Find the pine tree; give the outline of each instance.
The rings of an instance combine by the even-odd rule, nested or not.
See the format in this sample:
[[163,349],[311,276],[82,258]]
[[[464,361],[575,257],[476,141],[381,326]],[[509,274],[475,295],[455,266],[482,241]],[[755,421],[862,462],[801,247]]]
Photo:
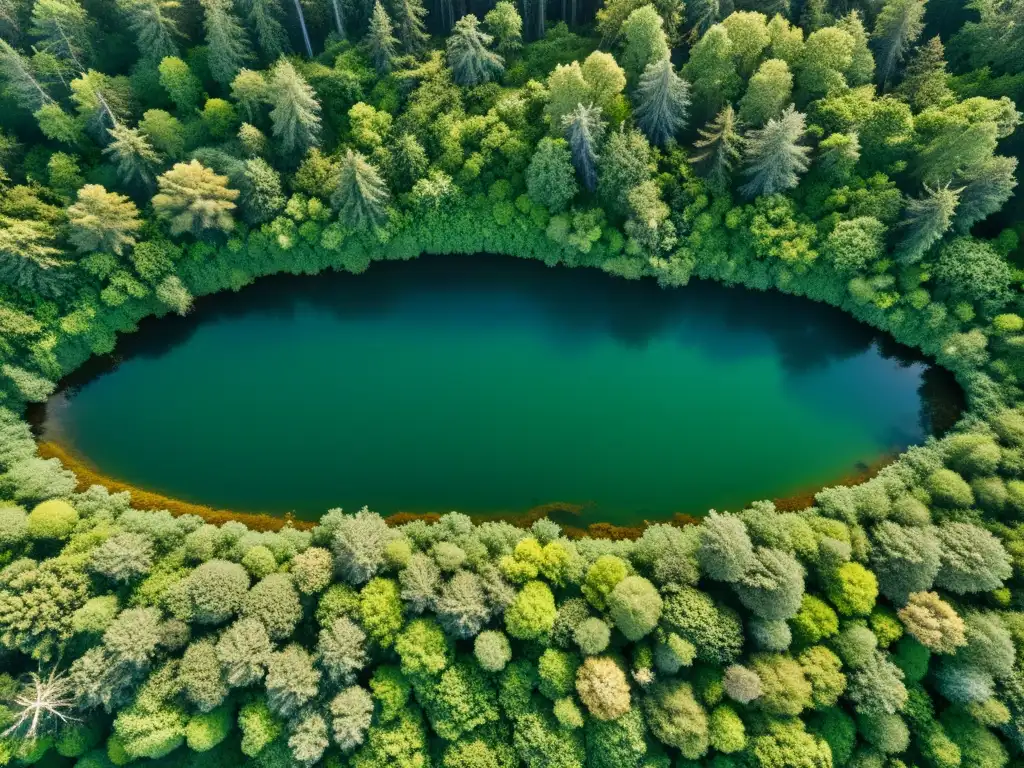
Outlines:
[[653,144],[664,146],[686,126],[689,104],[689,84],[676,74],[669,58],[665,57],[647,66],[639,82],[635,99],[636,105],[634,115],[637,124]]
[[119,0],[118,7],[126,16],[140,54],[144,59],[157,62],[166,57],[177,56],[179,52],[177,39],[182,35],[172,15],[180,9],[180,3],[175,0]]
[[743,139],[738,133],[736,117],[732,106],[727,104],[705,128],[697,129],[702,138],[695,142],[695,147],[703,151],[689,159],[691,162],[702,168],[712,190],[721,193],[728,189],[730,175],[736,161],[740,158]]
[[91,22],[85,10],[77,0],[36,0],[32,7],[30,34],[40,39],[40,49],[58,58],[76,60],[80,69],[89,58],[91,51]]
[[919,36],[923,28],[923,19],[926,0],[888,0],[877,17],[872,38],[876,52],[877,75],[880,85],[884,88],[893,80],[908,48]]
[[45,297],[60,296],[67,284],[69,263],[60,259],[60,250],[54,247],[54,237],[51,228],[43,222],[0,217],[0,282],[27,293],[37,293]]
[[87,184],[78,190],[77,201],[67,209],[70,230],[69,240],[80,252],[107,251],[120,255],[135,244],[135,234],[143,227],[136,205],[126,196],[107,191],[102,185]]
[[255,31],[256,40],[266,60],[275,60],[283,54],[288,48],[288,42],[287,35],[281,22],[282,9],[278,0],[242,0],[242,6],[250,23]]
[[268,94],[272,109],[270,114],[273,134],[280,143],[280,150],[287,155],[303,155],[309,148],[319,145],[320,119],[320,105],[311,86],[301,77],[287,60],[281,59],[273,68],[268,88]]
[[1014,175],[1018,165],[1018,158],[996,155],[984,162],[974,166],[957,178],[957,183],[963,186],[954,224],[958,231],[968,232],[973,225],[999,210],[1010,198],[1017,183]]
[[897,248],[898,259],[905,263],[913,263],[919,261],[950,227],[959,203],[961,189],[952,189],[948,185],[932,187],[925,185],[922,198],[911,198],[906,201],[903,220],[901,225],[906,233]]
[[121,123],[108,131],[112,141],[103,149],[104,154],[109,155],[113,161],[119,176],[124,183],[131,185],[137,184],[146,187],[151,187],[155,179],[155,169],[161,159],[146,136],[137,128],[131,128]]
[[393,29],[390,18],[379,0],[376,1],[366,36],[366,42],[369,50],[371,61],[379,74],[389,73],[392,69],[398,41],[392,34]]
[[234,200],[240,195],[238,190],[228,189],[228,177],[218,175],[195,159],[188,163],[178,163],[158,178],[159,192],[152,198],[152,205],[157,217],[168,222],[170,234],[177,235],[189,232],[197,236],[208,230],[230,231],[234,225],[232,213],[236,207]]
[[471,86],[489,82],[504,71],[504,62],[502,57],[489,50],[493,37],[480,29],[477,17],[468,13],[457,21],[453,31],[447,42],[447,60],[455,81],[458,85]]
[[790,106],[779,119],[771,119],[763,129],[750,131],[744,140],[744,162],[746,166],[744,173],[750,180],[740,187],[740,192],[748,197],[773,194],[795,187],[799,182],[799,175],[808,169],[810,148],[798,145],[805,132],[805,116]]
[[387,220],[387,207],[390,197],[386,184],[374,166],[372,166],[361,153],[348,149],[342,162],[338,184],[332,198],[332,203],[339,213],[339,220],[347,227],[358,230],[370,228],[376,229]]
[[210,71],[215,80],[227,87],[247,61],[251,60],[251,49],[246,33],[238,18],[233,12],[229,0],[201,0],[204,8],[204,23]]
[[573,164],[584,186],[592,192],[597,188],[597,167],[598,155],[597,150],[605,131],[605,124],[601,116],[601,109],[593,104],[587,105],[579,104],[574,110],[562,118],[563,133],[570,146]]
[[398,39],[407,53],[418,53],[424,49],[429,39],[425,23],[427,12],[421,0],[393,0],[395,27]]
[[917,112],[932,106],[942,106],[954,100],[953,94],[947,84],[949,75],[946,69],[945,51],[940,38],[935,36],[917,48],[908,63],[903,80],[896,92],[908,102]]

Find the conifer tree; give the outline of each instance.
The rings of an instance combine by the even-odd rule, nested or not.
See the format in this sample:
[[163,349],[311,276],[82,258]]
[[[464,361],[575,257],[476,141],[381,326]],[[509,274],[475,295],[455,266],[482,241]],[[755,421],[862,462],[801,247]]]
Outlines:
[[925,184],[923,197],[907,199],[904,211],[904,218],[901,224],[905,233],[897,248],[898,258],[905,263],[914,263],[920,260],[925,254],[943,235],[951,227],[959,202],[961,190],[951,188],[947,185],[931,187]]
[[689,160],[700,167],[713,190],[720,193],[727,190],[731,172],[741,154],[742,138],[738,133],[735,113],[731,105],[727,104],[705,128],[697,129],[702,138],[695,142],[695,147],[702,151]]
[[416,53],[423,50],[428,42],[429,36],[426,30],[425,20],[427,15],[427,11],[421,0],[393,0],[395,29],[398,38],[407,53]]
[[471,86],[489,82],[504,71],[504,62],[501,56],[489,50],[493,37],[480,29],[478,20],[474,14],[468,14],[458,20],[447,42],[447,60],[455,81],[459,85]]
[[80,252],[107,251],[120,255],[135,244],[135,235],[143,225],[136,206],[127,196],[107,191],[102,185],[87,184],[78,190],[77,200],[67,211],[71,232],[69,240]]
[[77,0],[36,0],[32,7],[30,34],[40,39],[38,48],[58,58],[76,60],[80,69],[88,60],[91,52],[91,32],[92,24],[85,10]]
[[563,133],[570,146],[573,164],[582,183],[591,193],[597,188],[597,165],[598,157],[597,148],[605,133],[605,124],[601,116],[601,108],[592,104],[588,105],[578,104],[574,110],[562,118]]
[[495,39],[497,52],[504,56],[518,51],[522,46],[523,20],[514,4],[508,0],[500,0],[493,9],[487,12],[484,18],[484,24]]
[[896,92],[906,100],[917,112],[932,106],[943,106],[953,100],[953,94],[947,84],[949,75],[946,69],[945,51],[940,38],[935,36],[917,48],[910,58],[902,81]]
[[61,296],[67,283],[69,262],[59,259],[61,251],[54,246],[54,236],[51,228],[45,222],[0,217],[0,282],[27,293],[38,293],[47,297]]
[[687,21],[691,29],[691,40],[695,43],[710,29],[720,21],[720,0],[692,0],[685,5]]
[[375,167],[361,154],[361,153],[348,149],[341,165],[338,184],[332,198],[332,203],[339,213],[339,220],[347,227],[358,230],[370,228],[375,230],[387,220],[387,206],[390,196],[387,186]]
[[283,54],[288,47],[287,35],[281,22],[282,9],[278,0],[243,0],[242,5],[248,20],[254,30],[257,43],[264,56],[268,60],[275,60]]
[[917,39],[923,28],[923,19],[926,0],[888,0],[882,8],[876,20],[872,38],[876,53],[877,79],[884,90],[893,80],[908,48]]
[[30,63],[4,39],[0,38],[0,75],[3,79],[5,91],[21,106],[34,113],[48,104],[54,104],[54,100],[44,88],[32,70]]
[[1000,210],[1010,198],[1017,184],[1015,173],[1018,166],[1017,158],[997,155],[972,167],[957,178],[957,183],[963,185],[954,225],[958,231],[967,232],[977,222]]
[[[305,47],[309,58],[313,57],[311,42],[306,23],[303,9],[300,0],[292,0],[296,11],[296,15],[302,34]],[[340,0],[335,1],[340,2]]]
[[119,176],[125,184],[151,187],[155,178],[155,169],[160,161],[160,157],[145,134],[137,128],[130,128],[122,122],[108,131],[112,141],[103,150],[104,154],[109,155],[113,161]]
[[379,75],[389,73],[392,69],[392,63],[396,53],[395,47],[399,41],[393,36],[391,21],[381,2],[377,0],[371,18],[366,38],[371,60]]
[[143,58],[152,61],[158,61],[166,57],[177,56],[179,52],[177,40],[181,35],[178,25],[172,15],[180,9],[180,3],[175,0],[119,0],[118,6],[125,15],[139,51]]
[[152,199],[153,209],[158,217],[167,221],[171,234],[178,235],[189,232],[197,236],[210,229],[228,231],[234,227],[232,212],[237,208],[234,201],[239,195],[239,191],[228,188],[228,178],[217,174],[196,160],[186,163],[178,163],[158,178],[159,192]]
[[287,60],[281,59],[273,68],[268,87],[268,97],[272,106],[271,115],[273,134],[280,144],[281,151],[287,155],[300,155],[319,144],[320,120],[320,105],[311,86],[304,80]]
[[210,71],[215,80],[227,87],[241,69],[251,58],[251,49],[246,33],[238,18],[232,10],[229,0],[202,0],[204,11],[204,25]]
[[799,175],[808,169],[810,148],[798,145],[805,132],[805,117],[791,105],[778,119],[771,119],[763,129],[749,131],[744,141],[744,173],[750,180],[739,188],[741,193],[749,197],[774,194],[795,187],[799,182]]
[[676,74],[669,58],[665,57],[658,61],[648,65],[640,79],[635,98],[636,105],[634,115],[637,124],[653,144],[664,146],[685,127],[690,103],[688,83]]

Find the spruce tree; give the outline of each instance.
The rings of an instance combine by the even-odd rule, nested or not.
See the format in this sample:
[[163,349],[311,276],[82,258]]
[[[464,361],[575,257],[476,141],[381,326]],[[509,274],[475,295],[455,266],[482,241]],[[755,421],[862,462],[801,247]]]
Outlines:
[[0,216],[0,282],[26,293],[37,293],[45,297],[56,297],[63,293],[70,275],[69,262],[60,259],[61,251],[55,247],[53,231],[50,226],[41,221],[16,219]]
[[727,104],[705,128],[697,129],[702,138],[695,142],[695,147],[702,151],[690,158],[691,163],[699,166],[713,191],[720,193],[725,192],[728,188],[731,172],[735,164],[740,157],[743,140],[738,131],[735,113],[731,105]]
[[77,0],[36,0],[32,7],[30,34],[39,39],[38,48],[58,58],[75,61],[80,70],[90,58],[92,24],[86,11]]
[[597,150],[605,131],[605,124],[601,116],[601,108],[592,104],[588,105],[578,104],[574,110],[562,118],[563,133],[570,146],[573,164],[582,183],[592,193],[597,187],[597,167],[598,155]]
[[396,35],[407,53],[417,53],[424,49],[429,39],[425,23],[427,12],[421,0],[394,0],[393,11]]
[[104,154],[109,155],[114,162],[118,175],[125,184],[151,187],[155,178],[155,169],[159,163],[160,157],[146,136],[137,128],[131,128],[121,122],[108,131],[112,141],[103,150]]
[[392,69],[398,41],[393,35],[391,21],[381,2],[377,0],[374,7],[366,37],[366,42],[369,50],[371,61],[379,74],[388,74]]
[[319,144],[320,120],[320,105],[312,88],[286,59],[281,58],[273,68],[268,87],[268,97],[272,108],[270,114],[273,134],[279,143],[280,150],[286,155],[300,155]]
[[887,0],[876,20],[872,38],[876,52],[877,78],[883,89],[894,80],[898,68],[909,46],[915,41],[922,31],[925,6],[925,0]]
[[654,144],[664,146],[682,130],[686,125],[690,100],[688,83],[676,74],[669,58],[665,57],[658,61],[648,65],[640,79],[636,93],[634,117],[638,126]]
[[918,112],[932,106],[944,106],[955,98],[947,83],[949,75],[946,69],[945,51],[940,38],[935,36],[917,48],[909,60],[902,82],[896,91],[902,97]]
[[472,86],[489,82],[504,71],[504,63],[502,57],[489,50],[493,38],[480,29],[478,19],[473,14],[468,14],[457,21],[452,33],[447,42],[447,60],[455,81],[459,85]]
[[367,161],[361,153],[348,149],[341,165],[338,184],[332,198],[332,203],[339,213],[339,220],[347,227],[358,230],[367,229],[376,229],[387,220],[387,206],[390,196],[387,186],[375,167]]
[[278,0],[242,0],[242,6],[249,22],[254,30],[257,43],[264,56],[268,60],[275,60],[283,54],[288,47],[287,35],[281,21],[282,9]]
[[905,263],[914,263],[920,260],[951,226],[959,203],[961,190],[951,188],[947,185],[931,187],[925,184],[924,195],[920,198],[911,198],[906,201],[903,220],[900,225],[904,230],[904,235],[897,248],[898,259]]
[[799,182],[799,175],[808,169],[810,148],[798,145],[805,132],[805,116],[790,106],[779,119],[771,119],[763,129],[750,131],[744,140],[744,173],[750,180],[740,187],[740,192],[748,197],[774,194],[795,187]]
[[204,8],[204,19],[205,37],[208,49],[208,60],[211,75],[226,88],[242,68],[251,58],[251,49],[246,33],[238,18],[232,10],[229,0],[201,0]]
[[127,18],[128,24],[140,53],[144,59],[157,62],[166,57],[177,56],[179,52],[177,41],[181,34],[173,14],[180,9],[180,3],[175,0],[119,0],[118,6]]
[[967,232],[977,222],[1000,210],[1010,198],[1017,183],[1015,174],[1018,164],[1017,158],[997,155],[972,167],[957,178],[957,182],[962,188],[954,225],[958,231]]
[[78,190],[76,202],[67,209],[70,232],[69,240],[80,252],[107,251],[121,255],[136,243],[135,235],[143,226],[136,205],[126,196],[107,191],[102,185],[87,184]]
[[3,78],[5,91],[14,99],[17,104],[34,113],[46,105],[55,105],[54,100],[44,88],[32,70],[30,62],[26,59],[6,41],[0,38],[0,74]]

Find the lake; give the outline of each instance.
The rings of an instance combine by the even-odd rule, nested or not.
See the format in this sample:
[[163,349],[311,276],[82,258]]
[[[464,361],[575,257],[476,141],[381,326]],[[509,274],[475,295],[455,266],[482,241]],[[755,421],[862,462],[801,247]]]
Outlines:
[[652,281],[628,282],[593,270],[549,268],[538,262],[482,255],[377,263],[364,275],[274,276],[238,292],[200,299],[190,316],[144,320],[138,333],[122,338],[114,355],[95,359],[71,376],[36,418],[40,439],[57,442],[110,477],[176,498],[238,511],[286,513],[313,520],[332,506],[354,511],[366,504],[381,514],[460,511],[476,515],[517,515],[546,504],[580,505],[583,521],[629,524],[716,509],[736,509],[753,500],[803,494],[858,473],[947,425],[961,395],[949,374],[834,308],[787,296],[697,282],[683,289],[662,290]]

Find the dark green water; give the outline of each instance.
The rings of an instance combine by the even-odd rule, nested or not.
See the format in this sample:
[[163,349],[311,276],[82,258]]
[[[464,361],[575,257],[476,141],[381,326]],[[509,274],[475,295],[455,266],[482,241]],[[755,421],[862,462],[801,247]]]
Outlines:
[[178,498],[237,510],[286,512],[314,518],[333,505],[353,511],[366,504],[382,513],[460,510],[469,513],[521,512],[552,501],[588,505],[584,520],[623,523],[733,507],[758,498],[783,497],[832,482],[925,437],[948,402],[948,377],[836,310],[799,299],[702,283],[665,291],[652,282],[628,282],[589,270],[550,269],[537,262],[478,256],[428,257],[412,262],[375,264],[367,274],[269,278],[239,293],[203,299],[189,317],[146,321],[138,333],[122,340],[115,357],[92,362],[52,399],[41,418],[41,438],[62,442],[109,476]]

